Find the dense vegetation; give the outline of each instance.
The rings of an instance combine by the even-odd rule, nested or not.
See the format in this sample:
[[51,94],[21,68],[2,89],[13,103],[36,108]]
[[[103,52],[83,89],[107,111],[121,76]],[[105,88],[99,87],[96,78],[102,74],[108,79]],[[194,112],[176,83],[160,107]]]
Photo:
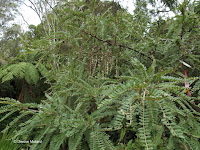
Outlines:
[[[75,1],[60,1],[42,0],[34,4],[33,8],[42,20],[38,26],[30,25],[29,30],[23,33],[17,24],[10,27],[1,27],[5,30],[0,41],[0,113],[1,131],[0,149],[29,149],[41,150],[45,149],[56,150],[115,150],[167,150],[196,150],[200,149],[200,46],[200,2],[196,1],[192,2],[186,0],[182,3],[172,0],[163,0],[163,10],[155,8],[158,2],[153,0],[136,0],[134,14],[130,14],[117,3],[113,2],[102,2],[97,0]],[[170,18],[164,16],[166,9],[174,12],[175,16]],[[17,6],[11,5],[6,11]],[[31,144],[30,139],[38,142]],[[151,11],[148,5],[154,6]]]

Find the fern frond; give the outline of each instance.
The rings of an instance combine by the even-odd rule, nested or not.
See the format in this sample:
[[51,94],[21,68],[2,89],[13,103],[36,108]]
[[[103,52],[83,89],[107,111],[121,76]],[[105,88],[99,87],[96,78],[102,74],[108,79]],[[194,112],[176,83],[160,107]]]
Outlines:
[[0,109],[1,107],[0,111],[0,115],[2,113],[8,112],[13,110],[13,106],[8,105],[6,106],[1,106]]
[[154,59],[153,58],[153,62],[149,68],[148,67],[147,73],[149,77],[153,77],[153,76],[155,73],[156,64],[156,60]]
[[32,63],[21,62],[20,63],[11,65],[9,66],[3,70],[1,72],[0,78],[2,78],[2,82],[3,82],[7,81],[12,80],[16,77],[17,78],[26,79],[26,80],[29,84],[33,83],[36,84],[39,79],[39,74],[37,70],[34,65],[30,64]]
[[104,108],[106,106],[107,106],[112,103],[113,100],[111,99],[105,99],[99,104],[98,105],[97,109]]
[[115,150],[115,148],[111,141],[109,140],[109,136],[105,134],[105,133],[101,131],[101,129],[99,125],[95,125],[92,132],[90,134],[90,149],[95,150]]
[[159,102],[159,105],[161,109],[163,114],[163,118],[161,120],[164,125],[169,129],[172,135],[180,138],[184,138],[183,131],[182,133],[182,128],[175,122],[174,117],[171,111],[165,104],[165,102],[161,102],[160,104]]
[[188,144],[188,149],[195,150],[196,150],[200,149],[199,141],[195,138],[193,138],[185,137],[185,140],[183,141],[187,146]]
[[[45,127],[41,130],[40,129],[40,134],[37,135],[34,139],[34,140],[38,141],[43,140],[41,139],[45,136],[46,132],[47,134],[50,129],[51,128],[47,126]],[[32,150],[36,149],[36,148],[38,144],[39,143],[34,143],[36,144],[32,144],[30,148]]]
[[173,68],[170,68],[164,71],[160,72],[159,72],[153,75],[153,80],[156,81],[160,80],[160,78],[167,74],[172,72],[173,70]]
[[37,67],[40,73],[41,73],[43,77],[47,77],[49,73],[49,72],[45,66],[45,65],[40,62],[38,64],[37,62]]
[[30,84],[32,83],[35,84],[39,81],[39,75],[38,71],[35,66],[29,63],[28,62],[26,67],[24,76],[27,82]]
[[153,133],[152,138],[152,142],[154,143],[153,148],[153,149],[157,149],[158,146],[162,144],[163,144],[163,139],[162,138],[164,131],[164,127],[159,125],[154,124],[152,131],[152,135]]
[[[37,145],[37,149],[45,149],[50,147],[48,146],[50,141],[51,141],[52,137],[56,136],[51,134],[52,133],[47,133],[45,137],[42,141],[43,142]],[[62,140],[56,142],[58,142],[58,145]],[[61,137],[62,137],[62,136],[61,135]]]
[[1,122],[7,118],[14,113],[20,110],[17,108],[14,109],[11,110],[13,111],[11,111],[5,115],[5,116],[0,119],[0,123]]
[[[61,145],[63,144],[66,139],[66,137],[65,133],[60,133],[62,134],[53,135],[53,136],[50,140],[49,138],[50,142],[49,140],[50,143],[49,150],[60,150]],[[46,134],[45,139],[47,136]],[[49,142],[44,141],[47,143]]]
[[110,140],[108,135],[106,133],[102,132],[102,134],[104,142],[105,145],[107,150],[116,150],[116,149],[113,144]]
[[133,89],[138,89],[144,86],[146,86],[142,83],[143,84],[138,84],[135,82],[131,80],[129,81],[128,81],[124,84],[119,84],[116,86],[114,88],[113,92],[110,93],[109,96],[111,99],[115,99],[122,95],[123,95],[127,92]]
[[136,68],[134,69],[137,69],[141,74],[142,72],[142,77],[145,79],[147,79],[148,75],[147,72],[147,68],[137,59],[135,58],[131,60],[132,65]]
[[191,90],[191,94],[197,93],[197,96],[200,97],[200,78],[194,85],[192,89]]
[[35,114],[35,113],[31,111],[27,111],[23,113],[17,117],[11,122],[10,121],[9,126],[8,126],[2,131],[4,132],[8,130],[12,127],[13,127],[13,125],[17,123],[20,119],[26,117],[24,116]]
[[98,144],[95,139],[96,139],[96,134],[95,136],[94,127],[91,132],[90,132],[88,136],[86,134],[87,138],[88,141],[89,145],[89,146],[91,150],[99,150]]
[[150,150],[153,149],[153,144],[151,135],[149,127],[149,115],[146,109],[145,108],[145,100],[146,90],[145,90],[143,95],[142,102],[142,115],[140,117],[140,123],[142,127],[138,129],[139,133],[139,135],[140,139],[144,146],[146,150]]
[[69,149],[72,150],[76,150],[81,143],[81,141],[83,137],[83,135],[87,128],[87,126],[84,127],[84,125],[82,129],[79,129],[81,130],[77,133],[75,133],[77,134],[69,138],[69,143],[68,141],[69,145],[68,143],[69,146]]
[[7,131],[3,133],[3,134],[0,140],[0,149],[3,150],[16,150],[20,149],[20,146],[13,142],[13,140],[11,140],[13,135],[13,130],[12,130],[8,132]]

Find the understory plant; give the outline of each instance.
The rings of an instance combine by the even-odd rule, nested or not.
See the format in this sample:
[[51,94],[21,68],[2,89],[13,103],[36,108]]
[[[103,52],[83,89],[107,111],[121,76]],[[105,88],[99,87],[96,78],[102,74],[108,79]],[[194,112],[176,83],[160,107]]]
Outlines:
[[[52,92],[46,95],[47,99],[43,100],[41,104],[27,103],[22,103],[13,99],[1,98],[0,102],[2,105],[0,113],[8,112],[1,120],[5,119],[15,112],[20,112],[19,116],[14,119],[3,131],[8,131],[15,126],[15,136],[11,139],[20,140],[27,140],[42,141],[39,143],[30,143],[26,146],[32,149],[47,149],[54,150],[65,149],[74,150],[79,149],[86,150],[93,149],[91,150],[134,149],[144,149],[148,150],[153,149],[199,149],[199,139],[200,137],[199,120],[200,113],[197,108],[200,108],[195,104],[198,100],[194,97],[189,97],[185,94],[184,79],[182,78],[169,76],[172,69],[170,69],[156,73],[156,64],[154,59],[152,65],[147,69],[138,59],[131,59],[132,66],[129,72],[126,76],[120,76],[115,79],[101,77],[81,79],[82,72],[77,68],[71,68],[68,73],[59,73],[60,77],[52,90]],[[195,82],[196,78],[187,78],[189,83]]]

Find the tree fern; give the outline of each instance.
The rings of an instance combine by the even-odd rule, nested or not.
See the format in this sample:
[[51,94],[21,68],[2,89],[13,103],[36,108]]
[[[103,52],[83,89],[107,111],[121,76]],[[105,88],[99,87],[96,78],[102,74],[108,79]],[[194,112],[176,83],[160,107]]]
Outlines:
[[34,65],[30,64],[31,63],[22,62],[20,63],[11,65],[6,68],[2,70],[0,77],[1,79],[2,77],[2,82],[9,81],[7,80],[12,80],[16,77],[17,78],[26,79],[26,80],[29,84],[33,83],[36,84],[39,79],[39,74],[37,70]]

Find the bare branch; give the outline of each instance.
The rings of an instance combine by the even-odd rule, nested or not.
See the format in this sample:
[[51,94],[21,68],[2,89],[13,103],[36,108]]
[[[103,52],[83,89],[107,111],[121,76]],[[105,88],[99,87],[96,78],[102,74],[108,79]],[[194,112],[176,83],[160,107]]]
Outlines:
[[19,14],[22,18],[25,23],[26,23],[29,28],[30,25],[29,24],[25,19],[22,13],[19,13]]

